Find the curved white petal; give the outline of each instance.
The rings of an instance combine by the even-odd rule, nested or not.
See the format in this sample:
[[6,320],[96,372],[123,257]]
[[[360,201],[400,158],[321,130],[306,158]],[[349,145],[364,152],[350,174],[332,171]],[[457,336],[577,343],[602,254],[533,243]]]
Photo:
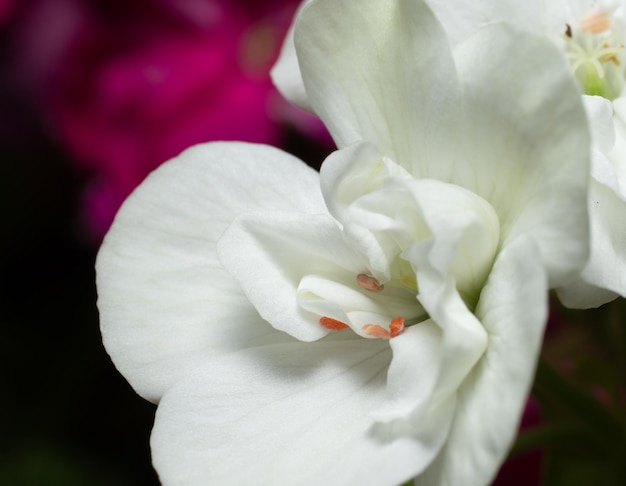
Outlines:
[[461,298],[453,276],[441,273],[441,259],[450,261],[452,256],[445,249],[441,251],[440,247],[449,244],[439,234],[410,248],[408,257],[416,270],[419,288],[418,299],[431,318],[441,329],[442,335],[440,350],[440,368],[437,379],[437,387],[434,400],[438,402],[444,401],[455,394],[474,366],[484,353],[488,343],[488,338],[483,325],[471,311]]
[[386,376],[391,356],[388,341],[355,339],[259,347],[212,360],[196,370],[164,396],[158,408],[151,443],[154,464],[164,484],[204,485],[285,484],[342,486],[368,484],[395,486],[414,476],[428,464],[439,449],[447,433],[446,423],[435,420],[421,428],[419,437],[411,429],[393,430],[383,424],[376,424],[369,414],[384,401]]
[[500,22],[508,22],[523,30],[539,34],[557,34],[565,30],[566,14],[563,1],[545,0],[529,0],[525,1],[511,0],[475,0],[471,1],[463,0],[426,0],[442,24],[452,45],[455,46],[469,37],[485,26]]
[[612,189],[592,179],[591,189],[589,196],[589,208],[591,219],[591,253],[589,261],[578,280],[559,290],[559,296],[564,305],[573,308],[585,308],[596,307],[613,300],[619,295],[626,297],[626,202],[617,196]]
[[440,272],[444,274],[450,272],[455,277],[457,287],[475,302],[497,251],[500,236],[498,219],[492,207],[484,200],[462,187],[435,180],[414,178],[400,166],[381,154],[371,143],[359,143],[335,152],[328,157],[321,169],[321,187],[330,212],[339,220],[348,239],[353,247],[361,249],[375,275],[383,282],[398,276],[398,269],[393,267],[394,261],[407,258],[406,251],[414,242],[433,238],[437,241],[430,257],[437,258]]
[[299,107],[307,111],[313,111],[307,96],[299,66],[294,43],[294,34],[295,20],[306,4],[310,3],[311,0],[305,0],[297,10],[292,23],[289,28],[282,46],[280,54],[270,73],[273,83],[281,94],[289,101]]
[[459,118],[458,82],[444,32],[426,5],[422,1],[406,0],[383,2],[376,0],[353,1],[317,0],[305,8],[296,23],[295,44],[306,89],[315,112],[322,118],[340,148],[360,140],[372,141],[381,150],[413,173],[424,177],[433,176],[452,152],[450,141],[456,137],[456,124]]
[[413,192],[424,216],[424,220],[433,235],[423,243],[428,252],[421,256],[417,255],[424,250],[418,245],[405,251],[405,256],[414,266],[420,287],[420,294],[427,294],[422,285],[422,275],[433,270],[441,279],[450,276],[454,279],[453,285],[463,296],[468,305],[474,305],[491,268],[499,246],[500,238],[500,225],[494,209],[483,199],[462,187],[431,180],[413,181]]
[[339,226],[327,215],[291,215],[287,213],[256,213],[237,219],[220,240],[218,250],[221,260],[230,273],[238,280],[244,293],[263,318],[269,322],[277,329],[287,332],[299,340],[308,341],[319,339],[329,332],[319,324],[319,316],[306,311],[298,303],[298,288],[303,278],[313,272],[332,277],[339,281],[348,279],[352,282],[362,266],[343,240]]
[[533,377],[547,315],[547,280],[545,271],[536,257],[536,250],[533,240],[521,238],[501,251],[482,294],[476,312],[488,336],[488,343],[484,354],[459,389],[457,410],[450,435],[442,452],[429,468],[416,481],[416,486],[438,484],[480,486],[491,483],[514,438]]
[[438,325],[429,319],[406,329],[402,334],[390,340],[390,345],[393,351],[393,359],[390,365],[388,376],[386,401],[371,415],[378,421],[389,423],[397,419],[400,426],[406,426],[406,422],[412,415],[426,417],[433,402],[434,395],[440,375],[441,365],[442,332]]
[[[383,155],[371,142],[360,142],[334,152],[324,161],[320,171],[320,181],[322,192],[330,213],[339,221],[346,237],[354,247],[360,249],[375,276],[384,280],[390,279],[390,264],[399,252],[397,240],[383,231],[373,232],[371,228],[379,230],[392,229],[396,224],[393,215],[383,213],[394,209],[398,212],[413,213],[420,210],[410,201],[402,200],[402,194],[382,194],[386,181],[392,178],[408,181],[413,178],[407,171]],[[373,197],[383,198],[379,208],[356,207],[355,201],[373,193]],[[412,231],[416,234],[423,232],[428,235],[428,229],[413,227]]]
[[[592,176],[588,200],[591,228],[591,249],[589,261],[578,279],[559,290],[558,294],[564,305],[573,308],[585,308],[596,307],[613,300],[619,295],[626,296],[626,230],[624,226],[626,215],[626,130],[624,121],[626,117],[626,99],[620,98],[613,102],[614,111],[606,107],[606,101],[595,100],[593,96],[594,110],[588,109],[595,142],[598,138],[597,132],[615,133],[613,147],[601,146],[605,153],[594,150],[592,164]],[[606,118],[613,113],[613,118]]]
[[518,32],[505,25],[500,24],[487,27],[455,49],[455,57],[465,93],[470,117],[464,133],[468,137],[464,156],[452,173],[452,181],[475,192],[491,203],[500,218],[504,244],[518,236],[531,235],[548,270],[551,286],[561,285],[573,279],[584,265],[588,252],[588,223],[586,199],[589,180],[590,136],[580,94],[564,57],[557,47],[547,40],[530,34]]
[[223,268],[217,258],[215,243],[237,214],[253,209],[291,209],[311,213],[325,210],[318,187],[318,175],[299,160],[274,148],[241,143],[214,143],[193,147],[159,168],[130,196],[121,209],[98,254],[96,269],[101,328],[104,344],[114,363],[139,394],[154,402],[191,366],[206,355],[290,338],[275,331],[260,318],[234,280]]

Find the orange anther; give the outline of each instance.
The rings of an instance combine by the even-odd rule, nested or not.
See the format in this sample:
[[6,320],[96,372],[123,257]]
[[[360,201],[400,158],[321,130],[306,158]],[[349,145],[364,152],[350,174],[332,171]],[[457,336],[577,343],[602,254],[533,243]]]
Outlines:
[[605,12],[598,10],[596,10],[591,12],[581,19],[579,23],[581,30],[595,34],[599,34],[605,32],[611,28],[611,19],[609,15]]
[[320,324],[325,328],[331,330],[340,331],[349,328],[348,325],[338,320],[328,317],[324,316],[319,319]]
[[367,290],[374,292],[379,292],[384,289],[384,285],[381,285],[377,280],[377,279],[369,275],[361,273],[356,276],[356,281],[359,286]]
[[392,319],[389,326],[390,330],[390,337],[392,338],[397,336],[403,332],[405,328],[404,322],[404,318],[402,317],[398,317]]
[[367,324],[362,327],[362,331],[368,335],[375,338],[385,339],[389,339],[390,335],[388,331],[382,327],[378,325],[372,324]]

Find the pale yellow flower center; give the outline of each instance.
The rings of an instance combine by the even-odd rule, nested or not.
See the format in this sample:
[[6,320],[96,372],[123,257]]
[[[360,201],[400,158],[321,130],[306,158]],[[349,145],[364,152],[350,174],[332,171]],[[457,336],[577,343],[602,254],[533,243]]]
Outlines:
[[568,24],[564,37],[566,43],[567,55],[573,72],[583,88],[585,94],[602,96],[611,100],[619,96],[624,85],[624,69],[620,58],[624,50],[624,39],[613,30],[613,20],[607,12],[594,10],[582,18],[574,28]]

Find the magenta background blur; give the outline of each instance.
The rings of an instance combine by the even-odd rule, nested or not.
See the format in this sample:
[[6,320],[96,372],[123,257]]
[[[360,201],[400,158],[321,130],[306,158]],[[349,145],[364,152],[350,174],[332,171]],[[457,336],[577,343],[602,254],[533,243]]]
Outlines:
[[293,0],[273,0],[262,2],[250,0],[141,0],[132,2],[72,0],[30,0],[16,5],[4,16],[7,30],[7,82],[14,98],[21,99],[17,109],[30,108],[53,140],[88,179],[82,192],[82,222],[89,237],[96,241],[103,236],[120,204],[151,170],[191,145],[214,140],[235,140],[284,145],[287,131],[291,129],[329,142],[320,124],[316,120],[286,103],[273,87],[268,72],[276,57],[297,3]]

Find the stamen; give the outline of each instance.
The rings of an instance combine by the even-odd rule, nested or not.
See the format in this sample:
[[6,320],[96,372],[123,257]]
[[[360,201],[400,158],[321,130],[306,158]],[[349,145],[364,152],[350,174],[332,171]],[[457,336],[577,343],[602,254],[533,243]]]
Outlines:
[[611,19],[609,15],[605,12],[598,10],[591,12],[581,19],[579,25],[581,30],[595,34],[599,34],[605,32],[611,28]]
[[572,72],[578,73],[580,69],[584,70],[580,73],[583,77],[581,81],[584,89],[587,94],[600,94],[606,97],[604,93],[596,92],[598,88],[597,84],[602,83],[606,75],[604,63],[612,62],[615,66],[620,66],[619,56],[624,49],[624,45],[615,43],[612,35],[605,37],[598,42],[591,31],[585,31],[582,39],[576,40],[564,35],[568,48],[568,52],[566,53],[571,65]]
[[385,339],[390,339],[390,332],[385,329],[379,325],[371,324],[367,324],[362,327],[362,331],[368,335],[374,338]]
[[623,44],[613,47],[606,43],[602,44],[602,49],[597,52],[601,62],[613,62],[615,66],[619,66],[620,62],[617,56],[624,48]]
[[331,330],[338,331],[343,330],[349,328],[348,325],[338,320],[328,317],[324,316],[319,319],[319,323],[325,328]]
[[405,328],[404,319],[403,317],[398,317],[393,319],[392,319],[389,326],[390,330],[390,337],[392,338],[397,336],[403,332]]
[[379,325],[373,324],[367,324],[362,327],[362,331],[369,336],[375,338],[384,339],[388,339],[393,338],[399,335],[404,332],[405,326],[403,317],[398,317],[392,319],[389,325],[389,331],[383,327]]
[[359,286],[366,290],[374,292],[379,292],[384,289],[384,285],[380,284],[377,279],[369,275],[361,273],[356,276],[356,281]]
[[566,24],[566,30],[564,35],[567,37],[571,39],[572,37],[572,30],[570,25],[568,24]]

